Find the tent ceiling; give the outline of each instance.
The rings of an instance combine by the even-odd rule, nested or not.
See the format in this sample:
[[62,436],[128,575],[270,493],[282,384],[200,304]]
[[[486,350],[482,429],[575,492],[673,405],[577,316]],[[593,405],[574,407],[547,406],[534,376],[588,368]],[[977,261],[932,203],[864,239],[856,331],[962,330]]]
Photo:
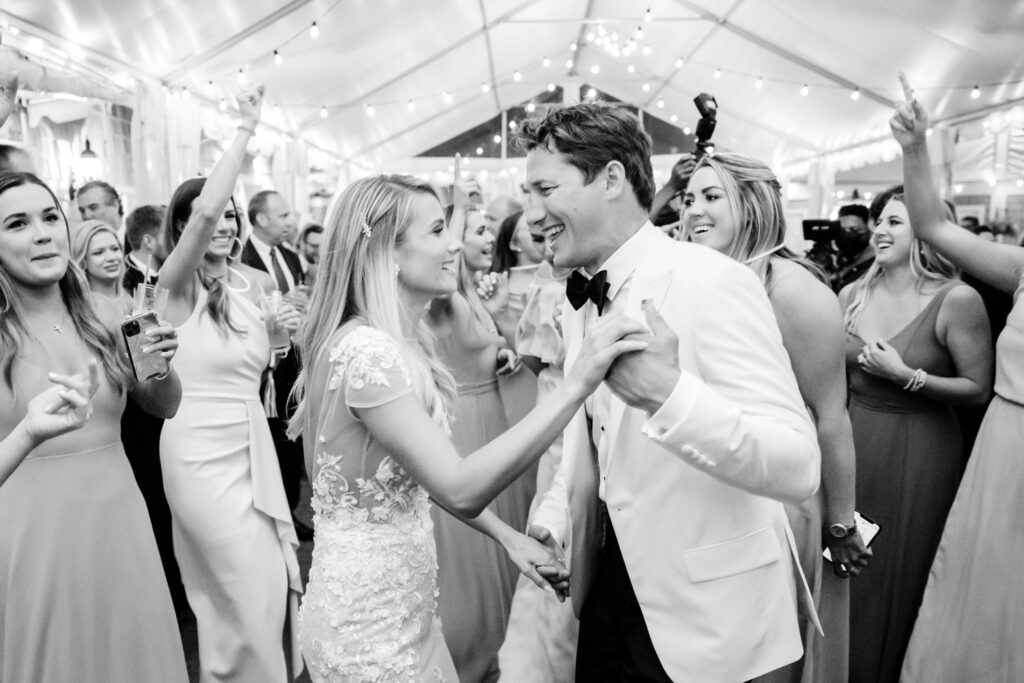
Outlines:
[[[713,92],[721,106],[716,143],[775,161],[801,159],[885,136],[891,101],[899,97],[896,70],[905,70],[938,121],[962,116],[1008,102],[1024,101],[1024,62],[1020,58],[1020,39],[1024,32],[1024,3],[1020,0],[861,0],[651,0],[652,23],[641,21],[648,4],[622,0],[447,0],[427,3],[410,0],[256,0],[211,2],[207,0],[7,0],[0,16],[30,32],[34,27],[84,46],[93,58],[217,99],[237,89],[237,71],[267,85],[269,103],[281,105],[274,123],[370,168],[401,162],[529,100],[550,83],[574,87],[585,81],[623,101],[639,104],[665,121],[675,112],[680,128],[697,120],[691,100],[700,91]],[[599,25],[625,39],[642,26],[650,53],[614,58],[584,37]],[[968,97],[972,84],[984,86],[981,99]],[[319,39],[309,37],[311,22],[318,21]],[[274,65],[274,49],[280,50],[284,64]],[[862,92],[858,102],[849,97],[854,87]],[[806,82],[811,92],[803,97],[798,90]]]

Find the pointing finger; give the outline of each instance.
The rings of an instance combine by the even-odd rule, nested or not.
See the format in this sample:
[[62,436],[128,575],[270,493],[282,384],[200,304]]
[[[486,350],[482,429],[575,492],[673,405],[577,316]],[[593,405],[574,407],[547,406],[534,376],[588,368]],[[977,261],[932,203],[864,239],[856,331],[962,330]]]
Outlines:
[[914,92],[905,74],[902,71],[898,73],[905,100],[909,104],[914,103]]

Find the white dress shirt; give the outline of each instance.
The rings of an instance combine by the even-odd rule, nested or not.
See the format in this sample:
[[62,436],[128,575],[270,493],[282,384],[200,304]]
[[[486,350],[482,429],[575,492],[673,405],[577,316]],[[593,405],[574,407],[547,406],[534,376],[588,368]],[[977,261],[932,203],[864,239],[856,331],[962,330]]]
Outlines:
[[[273,257],[272,247],[261,240],[253,233],[248,237],[255,248],[257,253],[263,262],[268,273],[273,277],[275,272],[271,260]],[[288,284],[289,289],[294,288],[296,284],[290,269],[280,254],[280,246],[277,252],[277,261],[281,269]]]

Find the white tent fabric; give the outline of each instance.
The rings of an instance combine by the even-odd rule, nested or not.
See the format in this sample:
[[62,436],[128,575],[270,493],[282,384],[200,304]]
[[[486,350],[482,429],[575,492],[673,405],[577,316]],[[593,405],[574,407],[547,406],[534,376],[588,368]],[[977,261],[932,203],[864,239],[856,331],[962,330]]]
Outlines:
[[[213,105],[237,89],[239,69],[252,81],[266,83],[272,124],[368,169],[398,163],[539,94],[550,83],[568,86],[591,85],[667,121],[675,113],[680,128],[697,120],[691,99],[701,90],[715,94],[721,107],[716,142],[779,164],[800,164],[830,152],[855,149],[886,139],[891,103],[901,96],[895,74],[905,70],[937,121],[958,122],[1024,103],[1024,62],[1020,59],[1024,22],[1024,3],[1019,0],[652,0],[648,3],[625,0],[245,0],[90,0],[7,0],[0,12],[0,27],[6,23],[62,47],[78,68],[106,76],[110,83],[141,82],[188,89]],[[631,55],[614,57],[586,36],[591,31],[624,47],[632,36],[638,47]],[[878,161],[847,156],[845,167]],[[1018,106],[1012,125],[1024,126],[1024,112]],[[975,84],[981,86],[980,98],[969,96]],[[309,36],[314,20],[321,35]],[[274,49],[284,62],[275,64]]]

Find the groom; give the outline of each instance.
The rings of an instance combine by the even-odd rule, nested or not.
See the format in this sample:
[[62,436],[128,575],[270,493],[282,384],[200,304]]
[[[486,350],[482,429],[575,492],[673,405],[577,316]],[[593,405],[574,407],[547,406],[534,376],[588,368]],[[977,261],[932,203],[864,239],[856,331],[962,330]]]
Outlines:
[[550,111],[543,120],[526,122],[521,132],[527,154],[528,223],[541,223],[550,240],[556,267],[580,269],[570,278],[562,322],[569,370],[590,324],[610,309],[647,321],[653,333],[647,350],[621,358],[565,430],[561,469],[533,519],[530,534],[554,548],[570,550],[573,607],[581,622],[576,671],[578,681],[745,681],[799,659],[802,649],[797,623],[796,566],[783,501],[801,502],[818,487],[820,456],[813,427],[804,407],[764,288],[751,269],[704,247],[671,240],[646,220],[654,192],[650,141],[635,116],[623,109],[587,103]]

